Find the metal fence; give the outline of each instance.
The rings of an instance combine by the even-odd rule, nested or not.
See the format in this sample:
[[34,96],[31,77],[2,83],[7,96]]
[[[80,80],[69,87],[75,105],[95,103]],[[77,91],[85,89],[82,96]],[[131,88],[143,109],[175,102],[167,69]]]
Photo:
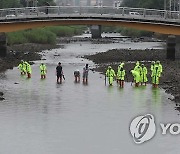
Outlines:
[[21,18],[38,17],[42,17],[61,16],[65,15],[70,17],[71,16],[93,16],[103,16],[118,17],[122,17],[136,19],[142,19],[161,20],[165,21],[172,20],[178,22],[180,21],[180,12],[178,11],[159,10],[153,9],[138,8],[120,7],[116,8],[112,7],[96,7],[98,6],[92,7],[81,7],[61,6],[45,6],[43,7],[36,7],[16,8],[0,9],[0,18],[1,20],[6,19],[16,19]]

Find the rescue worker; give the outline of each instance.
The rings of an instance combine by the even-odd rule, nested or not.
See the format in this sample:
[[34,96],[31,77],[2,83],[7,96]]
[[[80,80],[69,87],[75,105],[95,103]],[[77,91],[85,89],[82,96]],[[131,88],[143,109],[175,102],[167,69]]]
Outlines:
[[88,79],[89,67],[87,63],[83,69],[83,84],[87,84],[88,83]]
[[31,66],[27,61],[26,66],[27,78],[31,78],[32,71]]
[[78,83],[80,82],[80,71],[79,70],[75,70],[74,72],[75,82]]
[[157,65],[160,72],[160,76],[161,76],[163,69],[161,64],[160,61],[156,61],[156,64],[154,65]]
[[27,74],[27,67],[29,63],[26,61],[24,61],[24,69]]
[[124,84],[125,74],[126,74],[124,69],[123,68],[122,66],[119,70],[118,68],[117,77],[117,79],[119,83],[120,87],[120,88],[124,88]]
[[109,67],[108,65],[108,68],[106,72],[106,77],[108,77],[109,85],[112,86],[113,85],[113,81],[116,76],[115,72],[110,65]]
[[140,79],[138,85],[139,86],[140,81],[141,83],[142,72],[142,68],[139,61],[137,61],[135,67],[134,66],[134,71],[138,72],[139,74]]
[[141,85],[145,84],[146,87],[147,80],[148,82],[147,75],[147,69],[145,65],[143,63],[141,66],[142,70],[141,79]]
[[137,61],[135,67],[134,66],[134,71],[140,72],[138,73],[141,74],[142,69],[140,65],[139,61]]
[[140,75],[138,71],[132,70],[131,71],[133,78],[132,84],[134,80],[135,83],[135,87],[138,87],[139,85],[140,79]]
[[20,61],[22,62],[18,65],[18,69],[20,69],[21,75],[25,75],[26,74],[25,65],[23,60]]
[[160,70],[158,65],[155,65],[154,69],[153,69],[151,77],[152,77],[152,83],[154,88],[157,88],[159,83],[159,79],[161,75],[161,70]]
[[119,64],[118,69],[120,69],[124,67],[124,62],[123,62]]
[[136,72],[136,68],[140,65],[139,61],[137,61],[135,66],[134,69]]
[[152,61],[151,64],[151,72],[153,72],[155,65],[155,61]]
[[43,63],[41,63],[40,68],[41,79],[45,79],[46,77],[47,69],[45,64]]
[[57,67],[56,68],[57,82],[58,84],[62,84],[63,71],[62,68],[61,63],[59,62]]
[[[124,68],[124,62],[120,63],[117,69],[119,71],[122,69],[120,68]],[[118,81],[116,82],[120,84],[120,80],[117,78],[115,79]]]

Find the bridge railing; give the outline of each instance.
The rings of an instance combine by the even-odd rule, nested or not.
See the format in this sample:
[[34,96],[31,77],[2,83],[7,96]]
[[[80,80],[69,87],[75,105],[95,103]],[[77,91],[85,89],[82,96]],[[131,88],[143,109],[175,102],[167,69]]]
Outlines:
[[178,21],[180,20],[180,12],[178,11],[157,10],[155,9],[136,8],[122,7],[117,8],[111,7],[100,7],[96,6],[88,7],[84,7],[60,6],[44,6],[40,7],[36,7],[16,8],[0,9],[0,18],[3,19],[19,18],[40,17],[60,16],[67,15],[72,16],[76,15],[81,16],[100,16],[107,15],[115,17],[121,17],[142,19],[163,20],[168,20],[172,19]]

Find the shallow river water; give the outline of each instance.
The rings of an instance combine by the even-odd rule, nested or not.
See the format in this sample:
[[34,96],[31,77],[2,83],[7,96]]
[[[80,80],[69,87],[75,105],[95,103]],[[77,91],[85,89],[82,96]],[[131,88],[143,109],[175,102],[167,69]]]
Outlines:
[[[48,73],[46,80],[40,80],[39,69],[39,65],[41,61],[37,61],[32,67],[33,71],[31,80],[20,76],[17,68],[1,73],[0,85],[5,93],[5,101],[0,102],[0,153],[3,154],[116,154],[125,153],[129,154],[134,153],[142,154],[147,153],[168,153],[175,154],[179,153],[180,147],[180,137],[171,135],[161,135],[160,123],[170,123],[179,122],[179,113],[175,109],[175,104],[169,100],[172,96],[165,93],[163,89],[152,89],[150,85],[146,87],[137,88],[133,88],[130,83],[125,83],[125,89],[119,89],[115,82],[113,87],[104,86],[104,76],[96,72],[89,71],[89,85],[77,84],[74,83],[73,72],[76,68],[82,70],[83,66],[88,62],[92,68],[94,64],[77,56],[99,52],[104,52],[109,49],[118,48],[132,48],[136,49],[149,48],[161,48],[159,43],[137,43],[125,42],[110,44],[93,44],[89,42],[77,42],[70,44],[64,44],[64,49],[57,49],[43,52],[45,60],[43,62],[47,64]],[[129,126],[133,118],[140,115],[144,115],[149,113],[154,114],[157,126],[157,131],[155,137],[148,142],[138,145],[134,143],[129,131]],[[64,72],[66,79],[61,86],[56,84],[55,67],[60,60],[63,65]]]

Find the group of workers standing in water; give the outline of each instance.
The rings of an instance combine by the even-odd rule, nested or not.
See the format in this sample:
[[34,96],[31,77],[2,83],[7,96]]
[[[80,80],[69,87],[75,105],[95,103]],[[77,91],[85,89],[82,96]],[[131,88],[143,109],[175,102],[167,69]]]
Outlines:
[[[126,72],[124,68],[125,63],[124,65],[123,61],[118,67],[117,72],[116,74],[115,72],[111,66],[108,66],[108,68],[106,72],[105,79],[105,84],[106,82],[106,77],[108,78],[108,82],[111,87],[113,84],[114,79],[116,78],[117,82],[120,86],[122,89],[124,86],[124,81],[126,76]],[[147,67],[143,64],[139,64],[141,63],[138,61],[137,61],[133,70],[130,71],[133,77],[133,79],[132,84],[133,82],[135,83],[135,87],[139,87],[139,85],[146,85],[148,81],[147,75],[148,73]],[[152,84],[154,88],[157,88],[159,83],[160,78],[162,73],[162,66],[160,62],[161,61],[152,61],[151,66],[151,72]]]
[[19,70],[20,68],[21,75],[27,75],[27,78],[31,78],[32,68],[31,70],[31,66],[27,61],[23,61],[23,59],[20,64],[18,66]]
[[[21,62],[18,66],[19,71],[20,69],[21,75],[27,75],[27,78],[31,78],[31,75],[32,71],[31,66],[28,62],[21,60]],[[56,68],[57,83],[60,84],[62,84],[62,80],[65,80],[65,78],[62,67],[61,63],[59,62]],[[83,84],[87,84],[88,83],[88,79],[89,67],[87,63],[83,69]],[[47,68],[45,64],[43,63],[41,63],[39,69],[40,67],[40,73],[41,79],[45,79],[46,77],[47,72]],[[76,83],[80,83],[80,72],[79,70],[75,70],[74,73],[75,81]]]
[[[112,86],[115,79],[121,88],[123,88],[126,75],[126,72],[124,68],[125,63],[123,62],[121,62],[117,69],[117,73],[115,73],[115,72],[111,66],[108,66],[107,70],[105,74],[105,85],[106,83],[106,78],[108,78],[108,82],[110,86]],[[133,82],[135,83],[135,87],[138,87],[144,85],[146,86],[148,79],[147,75],[148,73],[147,67],[143,64],[142,64],[138,61],[137,61],[133,70],[130,71],[133,77],[133,79],[132,84]],[[157,88],[159,83],[160,78],[162,73],[162,66],[160,62],[161,61],[152,61],[151,66],[151,72],[152,84],[154,88]],[[27,75],[27,78],[31,78],[32,68],[31,70],[31,65],[27,62],[22,60],[18,67],[20,69],[21,75]],[[59,84],[61,84],[63,79],[65,80],[65,78],[62,67],[60,62],[59,62],[56,68],[57,82]],[[88,82],[88,77],[89,67],[87,63],[83,69],[83,84],[87,84]],[[46,78],[47,68],[45,64],[43,63],[41,63],[39,69],[40,67],[40,71],[41,79],[45,79]],[[80,83],[80,72],[79,70],[75,70],[74,73],[75,82],[78,83]]]

